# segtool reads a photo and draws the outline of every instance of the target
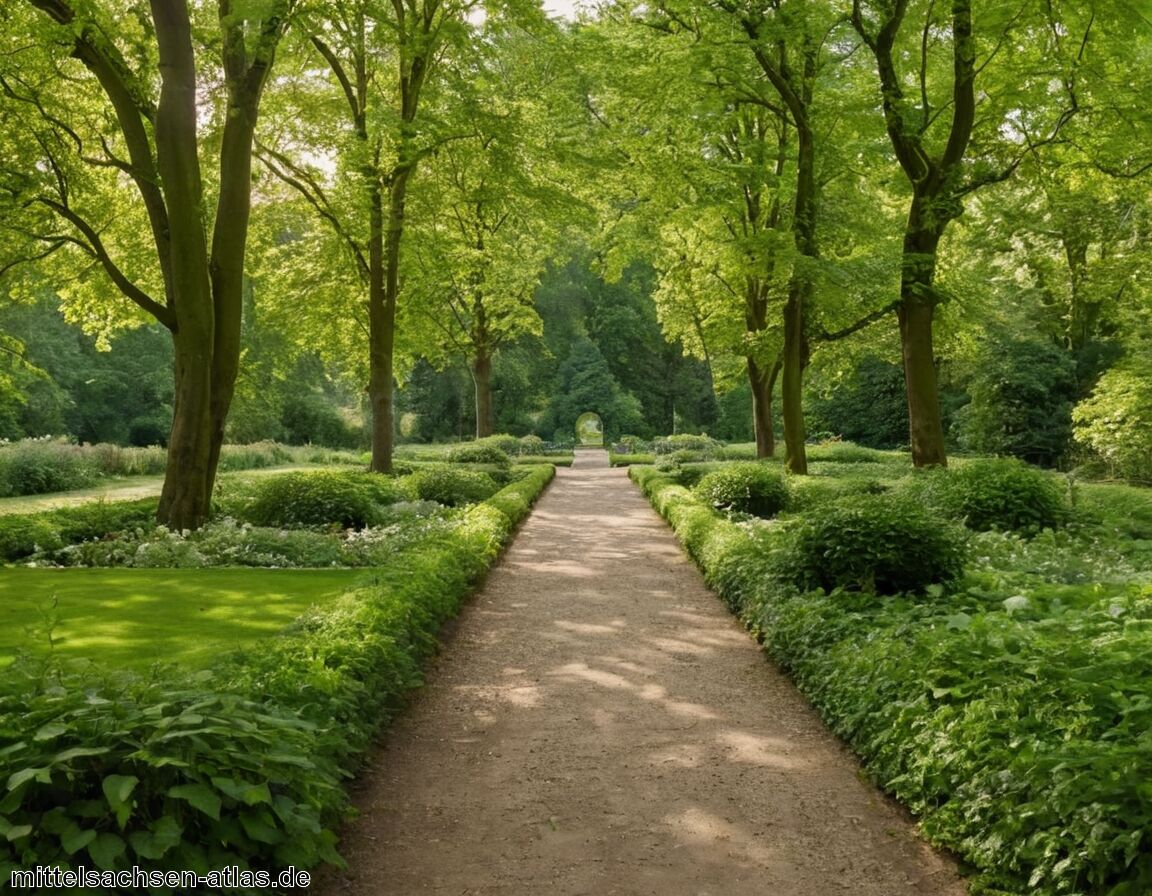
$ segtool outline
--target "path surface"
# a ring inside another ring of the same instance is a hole
[[[498,896],[809,896],[961,896],[966,892],[952,865],[918,841],[903,813],[858,778],[858,765],[704,585],[668,529],[620,470],[609,470],[604,452],[580,452],[572,470],[561,470],[479,595],[467,608],[430,682],[396,725],[365,776],[357,800],[362,815],[346,830],[342,848],[351,870],[332,872],[311,889],[319,894]]]

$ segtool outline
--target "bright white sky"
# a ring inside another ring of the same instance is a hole
[[[546,13],[554,17],[559,17],[571,20],[575,18],[577,9],[591,5],[590,3],[579,0],[543,0],[543,7]]]

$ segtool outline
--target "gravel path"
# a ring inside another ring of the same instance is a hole
[[[962,896],[966,891],[952,864],[920,842],[903,813],[859,777],[858,765],[710,592],[667,528],[621,471],[607,469],[606,453],[581,451],[571,470],[562,470],[463,616],[429,683],[395,726],[361,782],[356,801],[362,815],[345,830],[342,848],[351,868],[327,874],[311,891],[319,894],[498,896],[829,896]]]

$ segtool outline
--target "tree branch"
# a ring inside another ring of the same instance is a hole
[[[113,261],[102,241],[99,234],[91,224],[65,204],[42,196],[38,201],[72,224],[85,238],[87,245],[76,241],[83,248],[99,263],[123,295],[147,312],[168,329],[173,330],[176,325],[175,316],[169,307],[159,303],[133,283]]]

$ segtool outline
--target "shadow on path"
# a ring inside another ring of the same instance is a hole
[[[412,708],[396,725],[362,782],[359,819],[347,828],[342,848],[351,870],[329,874],[312,891],[324,894],[416,894],[690,896],[960,896],[966,891],[952,864],[921,843],[901,811],[859,778],[859,766],[709,591],[673,536],[621,470],[608,469],[606,452],[584,450],[570,470],[562,470],[464,615],[452,643]]]

